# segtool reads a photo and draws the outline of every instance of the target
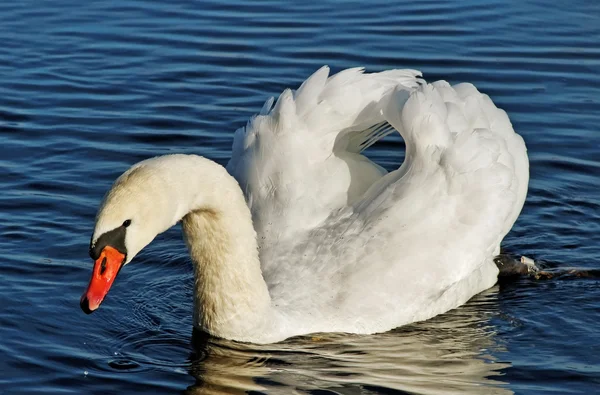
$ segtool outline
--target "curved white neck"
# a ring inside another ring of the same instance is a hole
[[[270,298],[267,287],[261,272],[255,231],[252,224],[251,214],[237,181],[227,173],[223,167],[211,161],[199,161],[197,170],[192,172],[200,184],[188,189],[188,212],[183,218],[183,234],[194,264],[195,288],[195,305],[194,322],[196,326],[216,336],[241,340],[258,330],[265,324],[270,306]]]
[[[256,236],[250,212],[238,183],[224,168],[216,163],[201,157],[190,155],[177,155],[177,166],[168,166],[176,172],[164,178],[176,184],[164,186],[176,189],[177,193],[176,211],[183,216],[182,227],[185,240],[194,264],[195,288],[194,325],[216,336],[244,341],[266,324],[271,306],[269,293],[261,271]]]
[[[125,220],[129,221],[123,242],[127,255],[127,263],[158,235],[182,219],[184,236],[195,268],[195,326],[213,335],[230,339],[252,341],[270,324],[271,302],[267,286],[261,272],[256,235],[253,225],[250,211],[237,181],[221,165],[199,156],[177,154],[148,159],[133,166],[116,180],[103,202],[97,217],[93,240],[109,231],[121,227]]]

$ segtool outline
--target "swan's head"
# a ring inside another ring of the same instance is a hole
[[[109,290],[121,268],[132,260],[136,254],[154,239],[156,235],[167,229],[176,222],[176,208],[169,204],[174,192],[165,186],[165,177],[157,167],[156,161],[149,160],[136,164],[116,180],[111,189],[106,195],[97,214],[95,228],[90,243],[89,254],[95,262],[92,275],[88,287],[82,296],[80,303],[82,310],[89,314],[98,308]]]

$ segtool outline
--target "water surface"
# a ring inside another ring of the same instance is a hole
[[[573,267],[599,270],[600,242],[600,48],[600,2],[579,0],[561,4],[543,1],[394,1],[301,3],[293,1],[66,1],[1,1],[0,6],[0,258],[0,390],[3,394],[208,393],[282,393],[347,394],[454,393],[495,394],[594,393],[600,388],[600,289],[595,278],[562,278],[545,281],[525,279],[491,288],[460,308],[431,320],[374,336],[327,335],[293,339],[278,345],[252,346],[214,339],[191,343],[192,268],[177,227],[158,238],[123,271],[99,312],[85,317],[77,304],[92,269],[87,250],[98,203],[113,180],[134,162],[156,155],[177,152],[201,154],[224,164],[229,158],[233,132],[258,110],[266,98],[300,82],[324,63],[334,70],[363,65],[372,72],[394,67],[422,69],[427,80],[446,79],[452,83],[471,81],[507,111],[528,145],[531,164],[530,192],[523,213],[504,243],[507,250],[542,260],[546,267],[558,270]],[[402,161],[400,137],[391,137],[371,149],[371,157],[390,170]]]

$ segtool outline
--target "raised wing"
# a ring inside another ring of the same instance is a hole
[[[383,111],[388,105],[389,97],[394,90],[413,90],[418,86],[420,73],[413,70],[392,70],[366,75],[361,68],[348,69],[329,77],[329,67],[323,67],[306,80],[296,91],[287,90],[282,93],[273,108],[273,99],[268,100],[259,114],[251,119],[245,127],[237,130],[234,139],[232,157],[226,169],[238,180],[244,191],[253,214],[255,228],[261,238],[271,241],[292,237],[303,230],[315,228],[334,212],[355,202],[369,187],[387,172],[360,154],[363,149],[393,130],[385,121]]]
[[[493,260],[501,241],[515,221],[524,203],[528,181],[528,161],[524,141],[514,132],[506,114],[468,83],[452,87],[444,81],[420,87],[408,95],[403,89],[391,93],[383,113],[385,120],[401,133],[406,143],[406,160],[400,168],[379,178],[360,198],[332,215],[302,238],[271,248],[263,271],[274,300],[314,314],[324,314],[323,319],[359,326],[388,328],[430,317],[458,306],[496,282],[497,270]],[[306,298],[307,287],[318,299]]]
[[[348,260],[356,262],[343,270],[357,281],[367,273],[362,266],[368,262],[368,273],[380,273],[381,278],[374,282],[381,288],[394,279],[403,278],[415,286],[413,292],[433,301],[446,291],[463,281],[472,281],[472,273],[482,272],[476,280],[481,283],[462,289],[483,290],[495,283],[495,267],[491,260],[499,251],[500,242],[512,227],[524,204],[529,176],[526,148],[522,138],[515,133],[505,112],[497,108],[487,95],[480,94],[472,84],[460,84],[453,87],[443,81],[420,87],[407,99],[402,91],[384,112],[386,120],[403,135],[406,145],[406,158],[401,168],[384,176],[372,186],[362,199],[354,204],[347,215],[354,225],[346,232],[353,241],[348,244]],[[472,294],[449,297],[450,305],[464,303]]]

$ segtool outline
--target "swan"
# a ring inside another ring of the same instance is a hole
[[[433,317],[456,307],[497,282],[498,270],[493,258],[500,252],[500,242],[515,222],[524,204],[530,174],[524,141],[513,129],[507,114],[471,84],[426,83],[417,70],[396,70],[366,74],[362,68],[347,69],[331,76],[325,65],[294,90],[286,89],[275,102],[271,97],[256,116],[235,132],[231,158],[226,168],[202,156],[175,154],[148,159],[134,165],[117,179],[100,204],[90,245],[90,255],[95,262],[91,279],[79,305],[87,314],[97,309],[119,273],[154,237],[180,221],[194,269],[194,327],[214,336],[244,342],[273,343],[293,336],[320,332],[375,333]],[[399,168],[389,173],[361,154],[365,149],[392,132],[399,132],[406,144],[405,160]]]

